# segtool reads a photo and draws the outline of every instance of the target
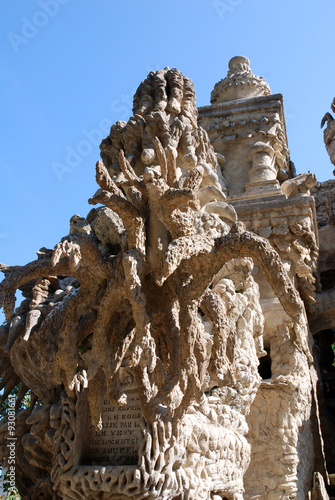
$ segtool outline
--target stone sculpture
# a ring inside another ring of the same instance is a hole
[[[335,165],[335,124],[333,116],[327,112],[324,116],[321,122],[321,127],[322,129],[327,122],[327,126],[324,131],[324,140],[327,152],[333,165]],[[335,99],[334,97],[331,107],[332,111],[335,112]]]
[[[270,88],[263,78],[253,74],[250,68],[250,63],[249,59],[243,56],[236,56],[229,61],[229,70],[226,78],[216,84],[211,94],[211,102],[214,103],[224,100],[229,101],[246,98],[272,94]]]
[[[0,296],[8,322],[0,331],[1,375],[6,397],[20,382],[19,400],[29,388],[37,404],[34,409],[17,412],[17,485],[24,499],[102,499],[244,499],[244,477],[250,461],[247,418],[261,382],[258,372],[258,359],[266,354],[263,345],[264,320],[258,286],[253,276],[255,266],[261,269],[286,315],[287,324],[279,333],[277,342],[286,341],[305,365],[311,356],[304,305],[277,252],[268,240],[250,231],[237,218],[235,209],[227,201],[227,188],[220,168],[225,157],[216,155],[205,130],[199,126],[193,83],[176,69],[166,68],[149,74],[135,93],[133,115],[128,122],[117,122],[101,145],[101,158],[96,167],[96,178],[99,188],[88,202],[101,207],[92,209],[85,218],[76,215],[71,218],[70,231],[53,250],[41,249],[36,260],[24,266],[0,266],[5,278],[0,286]],[[0,442],[3,452],[6,446],[7,418],[1,422]],[[113,437],[112,422],[124,441],[122,449]],[[25,299],[15,310],[15,292],[21,290]],[[129,432],[122,430],[122,415],[129,416]],[[110,440],[103,449],[99,447],[105,437]],[[306,184],[306,179],[289,191]]]

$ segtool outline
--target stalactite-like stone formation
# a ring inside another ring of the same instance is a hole
[[[289,279],[277,253],[266,240],[248,231],[237,219],[234,208],[226,202],[226,189],[217,158],[206,133],[198,124],[193,83],[176,69],[166,69],[149,74],[135,93],[133,115],[128,122],[117,122],[101,145],[101,158],[96,167],[96,180],[100,188],[88,201],[94,207],[85,218],[76,215],[71,218],[70,231],[53,250],[41,249],[36,260],[24,266],[0,266],[5,278],[1,284],[0,292],[8,323],[1,327],[0,337],[2,378],[6,396],[19,383],[22,396],[28,389],[46,405],[18,413],[17,442],[22,452],[17,458],[19,470],[18,488],[26,498],[94,499],[99,498],[169,499],[186,497],[195,500],[213,498],[243,499],[243,477],[250,461],[246,419],[260,383],[257,359],[264,355],[262,336],[264,319],[259,303],[258,287],[252,276],[254,263],[261,268],[292,323],[291,339],[309,357],[304,309],[299,295]],[[133,445],[130,463],[113,435],[114,426],[126,445]],[[1,450],[5,452],[8,421],[5,417],[0,428]],[[122,428],[122,414],[133,420],[128,434]],[[15,309],[15,291],[22,290],[24,301]],[[107,436],[109,440],[99,463],[99,446]],[[131,429],[139,427],[135,438]],[[88,442],[89,433],[97,438]]]

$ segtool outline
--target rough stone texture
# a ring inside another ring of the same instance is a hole
[[[101,207],[92,209],[85,219],[76,214],[70,221],[70,231],[53,250],[40,249],[37,260],[21,267],[0,266],[5,278],[0,286],[0,297],[9,323],[0,329],[1,376],[6,396],[20,382],[19,400],[29,388],[34,393],[32,409],[17,413],[18,486],[25,499],[165,499],[214,500],[327,498],[319,476],[313,481],[313,472],[326,476],[320,430],[312,342],[305,313],[316,314],[318,240],[314,201],[309,192],[316,179],[309,174],[292,178],[281,95],[272,96],[266,82],[252,74],[247,58],[237,57],[231,61],[228,77],[215,86],[211,106],[197,110],[192,82],[177,70],[168,68],[150,73],[135,93],[133,115],[128,122],[117,122],[101,145],[101,159],[96,166],[96,180],[100,188],[88,202]],[[7,418],[0,425],[0,449],[6,454]],[[15,290],[21,289],[25,300],[15,310]],[[140,420],[134,418],[131,400],[140,406]],[[129,460],[121,445],[133,445]],[[101,441],[90,457],[95,436]],[[45,405],[33,405],[38,397]],[[138,425],[135,439],[131,431]]]
[[[272,362],[271,367],[272,372],[270,380],[263,380],[250,413],[248,420],[250,430],[248,437],[253,449],[253,458],[245,478],[245,484],[248,494],[245,498],[265,498],[273,500],[290,498],[305,499],[308,491],[308,485],[313,469],[313,459],[314,449],[311,428],[311,406],[312,390],[307,360],[297,351],[291,339],[290,323],[286,323],[278,329],[277,336],[271,339],[270,348]],[[266,476],[267,481],[258,481],[261,476]]]
[[[327,126],[324,132],[324,140],[327,152],[333,165],[335,165],[335,122],[333,117],[330,113],[326,113],[321,122],[321,129],[327,122]],[[332,111],[335,112],[335,99],[334,97],[331,107]]]
[[[335,231],[334,217],[335,213],[335,181],[331,180],[318,184],[310,191],[315,199],[319,238],[319,249],[318,270],[320,278],[320,292],[316,296],[315,314],[310,319],[310,328],[316,341],[317,355],[320,361],[319,380],[317,388],[320,404],[320,416],[323,430],[326,437],[324,445],[325,449],[328,469],[332,473],[335,469],[335,453],[333,445],[335,437],[335,425],[333,404],[334,392],[335,369],[332,365],[334,357],[331,346],[335,338],[335,255],[334,251]]]
[[[329,496],[327,492],[323,478],[321,474],[317,472],[314,474],[313,481],[313,488],[311,498],[311,500],[329,500]]]
[[[311,191],[315,199],[317,217],[319,240],[319,247],[318,270],[321,277],[322,291],[318,294],[315,312],[310,323],[312,332],[315,334],[323,330],[335,328],[334,314],[335,302],[335,291],[334,287],[335,283],[333,272],[335,268],[335,249],[334,245],[335,237],[335,181],[330,180],[322,183],[318,183]]]
[[[231,102],[225,99],[223,90],[221,101],[212,99],[212,105],[199,109],[199,122],[206,128],[215,150],[227,159],[221,165],[227,188],[228,200],[234,207],[239,217],[250,231],[268,239],[279,254],[286,269],[299,291],[312,322],[316,319],[320,300],[318,274],[319,239],[314,200],[309,194],[316,182],[314,174],[305,174],[294,177],[294,168],[289,159],[281,95],[267,96],[261,90],[257,98],[251,89],[243,95],[231,97]],[[290,340],[290,324],[262,272],[255,269],[253,276],[259,285],[262,309],[265,319],[264,344],[269,354],[264,358],[269,367],[266,371],[266,379],[262,382],[248,417],[249,433],[247,437],[252,447],[251,463],[245,477],[246,498],[306,498],[310,488],[313,463],[312,457],[315,451],[314,467],[322,473],[327,480],[324,464],[323,445],[320,435],[319,413],[317,401],[317,387],[312,381],[309,365],[304,357],[300,358]],[[233,83],[234,78],[230,68],[224,86]],[[333,317],[328,307],[327,319]],[[241,70],[238,77],[243,81]]]

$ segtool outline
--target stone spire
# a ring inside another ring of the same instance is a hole
[[[270,95],[271,91],[269,86],[266,82],[263,77],[259,77],[253,74],[250,67],[250,62],[248,58],[243,56],[236,56],[229,61],[229,70],[226,78],[217,83],[216,84],[211,94],[211,102],[212,104],[229,101],[266,95]]]

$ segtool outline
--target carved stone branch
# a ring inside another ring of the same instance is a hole
[[[242,223],[236,223],[229,234],[216,240],[200,235],[179,238],[170,244],[155,278],[157,284],[161,286],[167,278],[173,274],[178,268],[188,270],[190,274],[196,273],[196,269],[210,269],[210,275],[203,275],[202,279],[190,284],[189,288],[191,295],[202,294],[220,268],[235,255],[253,258],[262,269],[284,310],[297,324],[305,325],[305,330],[296,332],[299,342],[310,360],[311,356],[307,341],[307,330],[303,303],[297,291],[291,282],[277,253],[267,240],[247,231]]]
[[[218,381],[218,385],[223,385],[227,377],[227,375],[233,378],[232,366],[232,357],[233,349],[228,344],[233,331],[235,334],[235,325],[228,320],[227,313],[222,302],[216,293],[209,289],[208,289],[203,296],[200,306],[201,309],[211,321],[214,329],[213,334],[214,343],[213,343],[211,360],[210,361],[209,370],[213,379]]]
[[[143,218],[139,212],[129,201],[122,197],[99,189],[94,196],[89,199],[89,203],[92,204],[102,203],[113,210],[119,215],[123,222],[127,232],[127,238],[128,248],[138,248],[145,254],[145,231]]]
[[[138,177],[135,173],[130,164],[128,160],[125,158],[123,150],[120,150],[119,155],[119,161],[121,169],[126,178],[129,182],[132,185],[138,188],[141,188],[142,186]]]
[[[63,262],[58,264],[55,268],[51,263],[51,259],[38,259],[24,266],[16,266],[12,268],[7,268],[5,278],[0,285],[0,307],[4,307],[6,317],[7,321],[10,321],[14,311],[15,305],[15,291],[28,282],[35,280],[42,277],[53,276],[57,273],[61,275],[66,275],[70,274],[70,270],[68,264]]]
[[[167,160],[165,152],[163,147],[158,137],[154,137],[154,140],[153,140],[156,152],[157,157],[161,168],[161,176],[166,182],[167,178],[168,169],[167,164]]]
[[[96,181],[102,190],[105,190],[111,192],[120,196],[123,194],[121,190],[117,188],[108,171],[103,162],[99,160],[96,164]]]

